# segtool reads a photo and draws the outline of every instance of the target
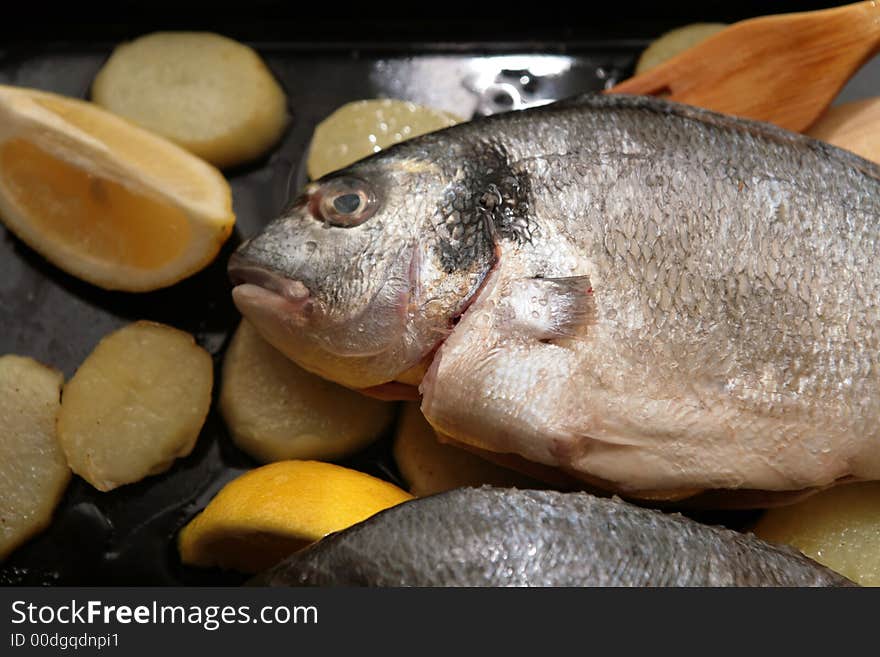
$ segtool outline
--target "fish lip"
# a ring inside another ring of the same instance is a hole
[[[261,266],[250,263],[246,258],[234,253],[230,258],[227,269],[229,278],[234,288],[244,285],[252,285],[272,293],[298,305],[302,304],[309,299],[310,293],[308,289],[301,281],[290,279],[279,273]]]
[[[289,329],[295,327],[301,329],[308,324],[312,309],[309,297],[299,300],[292,300],[264,287],[250,283],[242,283],[235,286],[232,291],[233,302],[242,314],[248,318],[248,307],[259,306],[273,308],[279,315],[283,317],[285,326]]]

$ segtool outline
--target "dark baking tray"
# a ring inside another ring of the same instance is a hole
[[[517,84],[531,101],[597,89],[629,71],[639,47],[607,44],[559,58],[533,54],[521,62],[446,47],[419,54],[393,46],[254,43],[287,92],[292,122],[282,141],[265,160],[248,167],[226,172],[232,187],[237,221],[235,233],[216,261],[204,271],[171,288],[147,294],[108,293],[57,270],[4,229],[0,230],[0,352],[25,354],[61,369],[68,378],[103,335],[135,319],[151,319],[189,331],[214,356],[217,382],[224,348],[240,317],[231,301],[225,266],[230,251],[245,237],[253,234],[280,212],[304,179],[303,159],[314,125],[346,101],[382,96],[404,97],[461,113],[464,107],[476,108],[479,98],[461,86],[462,78],[476,72]],[[18,550],[0,568],[0,582],[7,584],[121,585],[234,583],[243,579],[235,574],[186,568],[178,560],[174,541],[177,531],[227,480],[256,464],[232,444],[216,409],[212,409],[193,454],[176,462],[169,472],[105,494],[75,476],[48,530]],[[36,87],[85,99],[94,76],[112,49],[112,42],[86,47],[78,44],[43,47],[25,45],[9,50],[0,61],[0,83]],[[344,463],[393,481],[398,480],[389,449],[390,435]],[[524,68],[558,66],[571,63],[564,75],[539,76],[523,85]],[[512,45],[508,53],[525,51]],[[486,102],[499,101],[491,93]]]
[[[569,41],[467,41],[480,30],[439,34],[434,24],[431,41],[417,41],[419,30],[400,30],[406,40],[381,42],[307,41],[302,37],[283,42],[251,39],[287,92],[292,121],[282,140],[265,159],[250,166],[226,172],[233,190],[237,229],[215,262],[204,271],[168,289],[146,294],[106,292],[59,271],[0,226],[0,353],[26,354],[60,369],[68,379],[102,336],[131,321],[148,318],[189,331],[215,358],[215,397],[224,348],[240,317],[231,302],[225,267],[230,250],[277,215],[305,178],[303,160],[314,125],[337,107],[351,100],[383,96],[404,98],[463,114],[497,111],[511,104],[511,92],[527,104],[603,88],[628,75],[647,38],[619,39],[577,38],[564,29]],[[179,562],[174,540],[178,531],[228,480],[257,464],[232,444],[216,409],[212,409],[192,455],[177,461],[168,472],[104,494],[74,476],[50,528],[17,550],[0,568],[0,585],[114,585],[235,584],[245,579],[237,574],[189,568]],[[30,86],[86,99],[92,79],[118,39],[144,30],[107,28],[110,39],[96,43],[79,40],[42,45],[25,38],[0,44],[0,83]],[[399,477],[390,454],[390,434],[343,463],[398,483]],[[735,513],[720,520],[735,525],[744,517]],[[657,34],[669,25],[658,22],[651,34]],[[261,34],[277,34],[264,25]],[[243,37],[231,25],[226,32]]]

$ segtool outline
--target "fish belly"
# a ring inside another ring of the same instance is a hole
[[[878,379],[878,220],[878,180],[829,150],[760,133],[675,117],[653,120],[623,112],[603,119],[572,117],[563,143],[549,131],[541,152],[521,152],[515,165],[531,184],[535,233],[529,242],[502,244],[500,260],[484,289],[440,349],[422,385],[424,412],[435,428],[461,442],[568,470],[618,491],[702,489],[796,490],[828,485],[845,478],[880,479],[880,387]]]

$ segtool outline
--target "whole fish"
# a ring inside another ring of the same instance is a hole
[[[566,493],[482,487],[478,489],[460,489],[398,505],[289,557],[253,582],[264,585],[366,586],[828,586],[853,585],[850,581],[788,547],[775,546],[749,535],[701,524],[684,517],[641,508],[617,499],[604,499],[584,493]]]
[[[657,495],[708,489],[795,491],[831,485],[842,479],[880,479],[880,167],[843,150],[778,128],[651,98],[593,95],[538,108],[488,117],[405,142],[310,184],[286,213],[236,252],[229,265],[235,303],[271,343],[305,368],[350,387],[365,388],[396,381],[420,384],[423,413],[439,433],[484,452],[517,455],[616,492]]]

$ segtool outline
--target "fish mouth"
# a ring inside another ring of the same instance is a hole
[[[300,305],[306,302],[310,296],[309,290],[301,281],[290,279],[275,271],[252,263],[243,257],[234,253],[230,258],[227,269],[229,278],[235,288],[242,286],[255,286],[265,291],[276,295],[296,305]]]
[[[280,273],[256,264],[235,253],[230,258],[227,269],[229,278],[233,286],[232,295],[234,303],[245,316],[261,316],[268,312],[281,319],[289,326],[303,326],[307,323],[312,311],[312,300],[308,288],[300,281],[287,278]]]

